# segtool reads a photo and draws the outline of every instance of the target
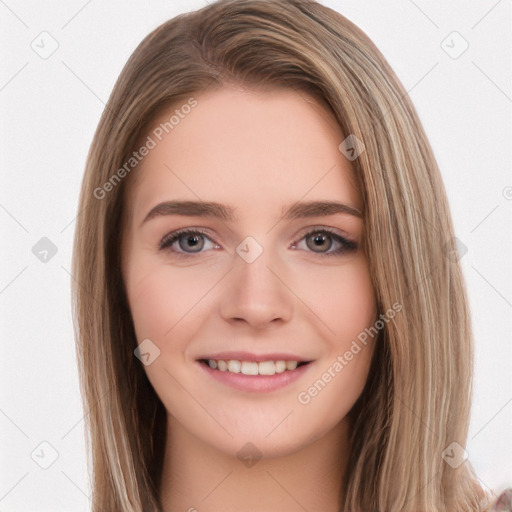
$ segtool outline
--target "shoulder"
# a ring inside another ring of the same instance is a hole
[[[512,487],[509,487],[501,492],[495,499],[487,510],[490,512],[512,512]]]

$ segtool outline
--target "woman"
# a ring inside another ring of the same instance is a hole
[[[76,333],[82,390],[86,402],[93,475],[93,511],[225,510],[480,511],[490,508],[490,497],[481,489],[465,451],[470,411],[473,350],[465,286],[457,259],[451,217],[438,167],[414,107],[387,61],[363,32],[335,11],[309,0],[225,0],[168,21],[149,34],[130,57],[115,86],[93,139],[82,186],[74,251]]]

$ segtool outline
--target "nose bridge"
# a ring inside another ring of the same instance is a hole
[[[253,237],[247,237],[237,246],[233,262],[233,271],[229,273],[229,285],[222,297],[221,313],[225,320],[230,321],[235,319],[244,320],[255,327],[261,328],[266,324],[278,319],[286,321],[291,318],[293,307],[291,294],[284,283],[284,279],[279,276],[282,266],[277,254],[271,247],[265,247]]]

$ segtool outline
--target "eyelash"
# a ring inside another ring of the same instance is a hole
[[[303,239],[313,234],[326,233],[336,240],[341,244],[341,247],[331,252],[323,253],[316,253],[312,251],[313,253],[323,257],[340,256],[346,253],[355,252],[358,247],[357,243],[346,239],[328,228],[323,228],[319,229],[314,229],[306,233],[300,238],[299,242]],[[170,250],[173,243],[178,240],[180,236],[185,234],[190,235],[198,235],[207,237],[211,240],[207,233],[196,229],[189,229],[185,228],[168,234],[162,238],[159,244],[159,250],[168,250],[177,256],[186,258],[194,256],[194,254],[201,254],[201,252],[197,253],[187,253]],[[293,244],[295,247],[296,243]]]

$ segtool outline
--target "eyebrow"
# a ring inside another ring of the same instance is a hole
[[[217,218],[225,221],[234,221],[238,220],[236,209],[230,206],[215,202],[195,201],[184,201],[174,200],[160,203],[151,209],[142,221],[141,226],[150,220],[157,217],[171,215],[206,217]],[[286,210],[282,208],[282,218],[285,220],[292,220],[311,217],[323,216],[327,216],[340,213],[362,218],[362,212],[355,207],[334,201],[311,201],[307,202],[299,202],[294,204]]]

